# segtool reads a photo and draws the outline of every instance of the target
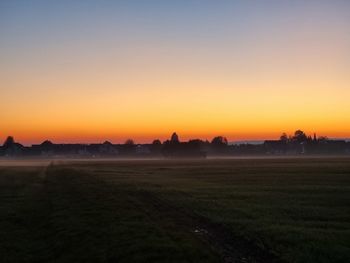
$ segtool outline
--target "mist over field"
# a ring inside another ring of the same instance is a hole
[[[0,253],[3,262],[29,261],[42,262],[112,262],[314,262],[349,262],[350,226],[349,194],[350,180],[350,159],[345,157],[313,158],[254,158],[190,160],[130,160],[113,160],[109,159],[91,160],[2,160],[0,164],[0,197],[2,201],[0,208]]]

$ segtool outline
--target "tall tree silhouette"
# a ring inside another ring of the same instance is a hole
[[[15,143],[14,138],[12,136],[8,136],[3,145],[4,148],[8,148],[14,145]]]
[[[180,142],[179,139],[179,138],[176,132],[174,132],[171,137],[170,141],[171,143],[175,143],[176,144]]]

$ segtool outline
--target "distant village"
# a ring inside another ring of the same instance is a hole
[[[282,134],[278,140],[269,140],[256,144],[251,143],[229,144],[226,138],[222,136],[217,136],[210,141],[206,140],[194,139],[184,142],[180,140],[178,135],[174,132],[168,140],[162,142],[158,139],[149,144],[136,144],[132,139],[128,139],[124,144],[114,144],[108,141],[98,144],[56,144],[47,140],[40,144],[34,144],[30,146],[25,146],[16,141],[12,136],[7,137],[4,143],[0,148],[0,154],[1,158],[33,157],[53,158],[57,157],[74,158],[94,158],[117,157],[125,158],[134,157],[152,157],[175,158],[205,158],[208,156],[232,156],[261,155],[350,155],[350,142],[345,140],[335,140],[325,137],[321,137],[306,135],[302,130],[298,130],[292,135]]]

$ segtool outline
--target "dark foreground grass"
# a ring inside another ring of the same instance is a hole
[[[0,166],[0,262],[221,262],[350,262],[350,158],[312,158],[307,159],[264,159],[167,161],[163,160],[133,161],[80,161],[53,162],[48,166]]]

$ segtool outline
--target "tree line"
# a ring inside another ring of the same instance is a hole
[[[148,144],[138,144],[132,139],[128,139],[122,144],[113,144],[108,141],[98,144],[55,144],[48,140],[44,141],[43,143],[27,147],[15,141],[12,136],[8,136],[2,146],[0,146],[0,156],[4,156],[8,157],[15,156],[43,156],[47,157],[54,156],[78,156],[89,157],[112,156],[152,156],[170,158],[193,157],[204,158],[207,156],[240,155],[277,155],[310,154],[350,154],[350,143],[343,140],[331,140],[326,137],[317,137],[316,134],[308,135],[301,130],[296,130],[293,135],[282,134],[278,140],[267,140],[258,144],[247,143],[235,144],[230,144],[225,136],[216,136],[211,141],[198,139],[191,139],[187,141],[181,141],[176,131],[171,135],[169,139],[162,142],[158,139],[153,140],[153,142]]]

